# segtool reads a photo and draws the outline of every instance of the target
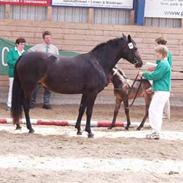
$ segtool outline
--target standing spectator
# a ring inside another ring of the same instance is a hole
[[[10,110],[11,106],[12,93],[12,89],[14,77],[14,68],[16,63],[18,59],[25,51],[24,49],[25,43],[26,42],[24,38],[22,37],[20,37],[16,39],[15,43],[15,47],[11,49],[10,50],[7,55],[8,72],[9,78],[9,88],[8,97],[7,106],[7,110]]]
[[[29,51],[33,51],[42,52],[53,54],[59,55],[59,51],[57,47],[56,46],[52,44],[52,37],[50,32],[49,31],[45,31],[45,33],[44,31],[42,35],[43,41],[43,43],[39,44],[36,45],[30,48]],[[50,99],[51,93],[48,89],[44,87],[44,89],[43,104],[42,108],[47,109],[51,109],[50,103]],[[36,98],[39,90],[40,89],[40,85],[37,85],[37,86],[33,92],[30,107],[33,108],[36,102]]]
[[[160,38],[155,39],[156,44],[159,45],[166,45],[167,43],[167,41],[162,37],[158,37]],[[169,50],[168,52],[167,59],[171,67],[172,67],[173,59],[172,58],[172,54]]]

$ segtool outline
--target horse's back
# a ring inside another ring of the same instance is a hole
[[[22,78],[22,85],[35,85],[37,82],[42,84],[46,87],[53,91],[60,93],[81,93],[85,90],[92,91],[94,88],[98,92],[104,88],[106,84],[106,77],[104,72],[97,60],[89,54],[83,54],[73,57],[68,58],[39,52],[31,52],[24,55],[20,59],[17,64],[17,68],[20,78]]]
[[[80,93],[84,91],[85,90],[91,90],[96,87],[100,89],[99,90],[104,88],[105,84],[104,85],[106,77],[100,72],[97,69],[96,63],[94,59],[90,57],[91,56],[87,54],[84,54],[69,58],[61,57],[60,57],[53,63],[52,63],[48,69],[48,73],[47,77],[45,81],[47,85],[49,85],[50,89],[54,90],[61,93],[76,93]],[[50,81],[54,81],[54,83],[52,82]],[[63,84],[58,84],[61,83]],[[58,86],[60,87],[55,87]]]

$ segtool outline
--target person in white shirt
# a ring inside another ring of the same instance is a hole
[[[56,46],[52,44],[52,37],[50,32],[48,31],[44,31],[46,32],[43,32],[42,37],[43,39],[43,43],[35,45],[36,46],[31,47],[28,51],[33,51],[33,52],[35,51],[40,52],[51,53],[49,54],[59,55],[59,51],[57,47]],[[42,107],[45,109],[51,109],[50,100],[51,92],[46,88],[44,88],[43,105]],[[39,90],[40,89],[40,85],[37,85],[37,86],[33,92],[32,97],[31,104],[30,102],[30,107],[33,108],[36,102],[36,98]]]

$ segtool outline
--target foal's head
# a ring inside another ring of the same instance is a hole
[[[131,63],[135,65],[135,67],[141,67],[143,64],[142,60],[138,51],[138,50],[137,46],[135,42],[131,37],[129,34],[127,37],[123,34],[123,37],[120,39],[124,40],[122,42],[122,47],[121,51],[122,57],[123,58],[127,60]]]

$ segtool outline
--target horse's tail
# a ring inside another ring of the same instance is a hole
[[[14,75],[13,87],[12,92],[11,115],[13,119],[13,123],[17,125],[19,125],[19,121],[22,116],[22,108],[24,97],[24,93],[22,88],[21,85],[17,70],[17,65],[19,61],[21,58],[20,56],[15,66]]]

